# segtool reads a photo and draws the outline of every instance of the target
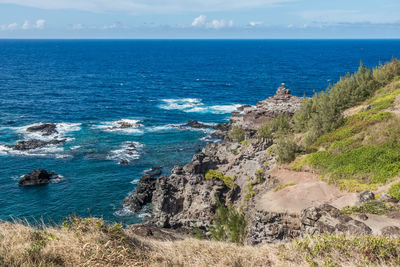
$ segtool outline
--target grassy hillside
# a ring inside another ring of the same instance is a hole
[[[279,127],[275,126],[275,132],[272,126],[283,119],[277,118],[271,125],[269,133],[275,137],[276,148],[275,150],[281,162],[291,162],[296,158],[292,166],[294,170],[311,169],[320,174],[322,178],[344,190],[351,191],[375,190],[380,186],[390,182],[400,175],[400,60],[394,59],[390,62],[371,70],[362,65],[356,73],[348,74],[326,90],[320,93],[316,93],[312,98],[305,101],[290,122],[278,123]],[[396,197],[400,197],[400,184],[390,190]],[[264,129],[260,129],[260,134],[267,131]]]
[[[131,231],[123,229],[119,224],[107,225],[101,219],[89,218],[84,219],[72,218],[61,226],[38,229],[18,223],[5,222],[0,224],[0,266],[272,266],[360,266],[368,264],[393,266],[400,264],[400,247],[399,240],[382,237],[356,237],[334,236],[308,237],[284,244],[270,244],[256,247],[242,246],[230,243],[199,240],[192,238],[179,241],[157,241],[138,237]]]

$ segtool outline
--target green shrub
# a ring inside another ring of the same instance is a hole
[[[266,139],[272,139],[274,135],[279,136],[281,136],[287,134],[292,131],[291,126],[291,118],[286,114],[279,114],[277,117],[272,120],[268,121],[267,121],[259,128],[257,133],[259,137],[262,137]]]
[[[341,209],[341,212],[347,214],[362,213],[375,214],[380,215],[384,215],[392,211],[399,210],[395,206],[390,203],[386,203],[379,201],[371,201],[367,202],[363,202],[361,205],[357,206],[347,206]]]
[[[247,221],[243,212],[237,210],[232,206],[226,206],[221,203],[217,197],[217,204],[216,217],[213,225],[210,229],[211,237],[213,240],[222,241],[227,241],[240,244],[243,244],[246,236],[246,231]]]
[[[320,136],[333,130],[340,126],[343,122],[342,117],[342,112],[349,107],[355,106],[374,94],[379,88],[388,84],[397,76],[400,74],[400,61],[394,58],[391,62],[377,68],[372,71],[366,67],[361,63],[358,71],[353,74],[347,74],[343,77],[334,85],[329,86],[326,90],[320,93],[316,93],[312,98],[303,102],[299,110],[294,116],[294,130],[306,133],[305,144],[307,147],[314,143]]]
[[[233,126],[229,133],[229,137],[233,140],[238,141],[236,142],[241,142],[245,140],[245,133],[243,129],[241,127],[237,126]]]
[[[389,194],[396,198],[396,199],[400,200],[400,183],[397,183],[393,185],[389,188],[388,193]]]
[[[260,169],[255,173],[256,181],[259,185],[260,184],[264,182],[265,180],[265,175],[264,170]]]
[[[207,172],[205,175],[205,179],[209,180],[214,179],[218,179],[222,180],[227,187],[231,189],[235,188],[236,187],[236,183],[233,180],[233,179],[228,176],[224,175],[220,172],[211,169],[207,171]]]
[[[296,155],[296,153],[300,151],[300,149],[298,145],[294,142],[292,138],[289,137],[285,138],[282,137],[278,139],[276,148],[275,150],[278,157],[278,161],[281,163],[286,163],[291,162],[295,159]]]
[[[257,135],[260,137],[267,139],[271,139],[273,136],[273,131],[270,122],[266,122],[261,126],[260,126],[257,132]]]

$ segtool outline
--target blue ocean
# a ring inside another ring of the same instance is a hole
[[[285,82],[294,95],[311,96],[313,92],[323,90],[345,73],[356,71],[361,61],[370,68],[400,56],[400,40],[153,40],[0,40],[0,219],[25,218],[29,220],[43,220],[47,222],[59,222],[71,215],[102,217],[107,220],[125,223],[138,222],[144,214],[132,214],[121,206],[123,199],[133,190],[144,171],[155,166],[161,166],[166,176],[174,165],[187,163],[198,148],[204,147],[206,143],[215,141],[210,138],[211,130],[178,127],[191,119],[206,123],[226,122],[238,106],[246,104],[254,105],[259,101],[273,95],[281,82]],[[25,131],[28,127],[40,123],[56,123],[59,138],[67,139],[65,143],[28,151],[14,151],[6,147],[22,140],[52,138]],[[44,186],[18,187],[18,180],[23,175],[39,167],[62,175],[62,180]],[[122,122],[133,124],[129,129],[116,127]],[[121,160],[126,160],[128,164],[120,165]]]

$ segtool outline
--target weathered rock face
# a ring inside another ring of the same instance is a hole
[[[132,194],[124,199],[123,204],[124,205],[133,212],[137,212],[141,211],[150,204],[151,204],[156,182],[156,177],[162,174],[162,167],[153,167],[146,171],[144,176],[142,176],[136,188],[132,193]]]
[[[45,124],[35,125],[30,127],[25,130],[28,132],[40,132],[43,136],[47,136],[55,134],[56,134],[59,132],[55,129],[57,128],[56,124],[51,123],[47,123]]]
[[[170,177],[162,177],[156,180],[155,189],[152,202],[153,206],[151,223],[161,227],[173,228],[184,227],[209,227],[213,219],[216,206],[216,196],[221,199],[225,198],[224,194],[228,192],[229,188],[220,180],[213,179],[208,181],[204,177],[204,173],[210,169],[214,168],[219,162],[219,158],[201,153],[194,156],[192,162],[188,164],[183,168],[177,166],[173,169]]]
[[[32,139],[33,140],[22,141],[18,141],[16,145],[10,145],[6,147],[8,147],[15,150],[23,151],[36,149],[51,145],[57,145],[65,142],[66,141],[65,139],[59,140],[55,140],[47,141]]]
[[[269,212],[263,211],[257,211],[254,215],[252,219],[247,238],[247,243],[250,245],[256,245],[262,243],[268,243],[287,240],[300,236],[301,232],[301,226],[299,218],[293,215],[289,215],[282,213]]]
[[[231,124],[235,124],[248,131],[255,132],[264,122],[281,114],[293,115],[297,110],[300,106],[304,99],[304,98],[297,97],[290,94],[290,90],[285,88],[283,83],[278,89],[275,96],[271,97],[265,100],[258,102],[256,107],[247,107],[243,108],[242,114],[237,112],[232,114],[232,118],[230,120]]]
[[[367,235],[372,233],[372,230],[365,224],[363,222],[352,219],[350,216],[343,214],[336,208],[328,204],[324,204],[318,207],[311,207],[306,209],[302,211],[301,216],[302,229],[305,233],[310,234],[336,234],[343,233],[341,234],[362,235]]]
[[[32,172],[25,175],[19,180],[18,184],[21,186],[26,186],[41,185],[48,184],[51,180],[52,179],[56,179],[60,176],[53,172],[47,172],[47,171],[43,169],[33,170]]]
[[[125,198],[123,202],[123,204],[127,207],[133,212],[138,212],[142,210],[145,206],[151,203],[156,182],[154,175],[150,175],[148,174],[144,176],[140,178],[140,180],[137,187],[131,195]]]

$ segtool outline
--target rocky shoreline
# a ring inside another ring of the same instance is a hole
[[[252,245],[289,240],[307,234],[370,234],[374,231],[361,219],[341,213],[339,209],[329,204],[321,203],[307,207],[300,212],[294,213],[289,213],[285,210],[278,211],[266,209],[260,209],[256,204],[261,193],[270,192],[276,187],[276,180],[271,171],[277,166],[276,157],[269,151],[274,142],[257,136],[257,129],[265,122],[283,114],[290,116],[294,114],[304,99],[291,95],[289,90],[282,84],[277,90],[276,95],[258,103],[256,107],[250,106],[243,107],[241,112],[234,112],[228,124],[218,130],[216,134],[224,140],[218,143],[209,143],[201,152],[194,155],[190,163],[184,166],[175,166],[168,177],[147,174],[141,178],[137,188],[122,203],[133,212],[150,212],[152,217],[144,219],[143,224],[150,227],[190,232],[192,228],[200,229],[207,235],[207,231],[213,223],[217,206],[217,198],[223,203],[244,211],[248,220],[246,243]],[[229,137],[229,131],[234,127],[239,127],[245,131],[245,141],[238,142]],[[383,235],[392,235],[400,232],[400,228],[395,225],[380,229]],[[206,179],[208,170],[213,170],[225,177],[221,179]],[[360,203],[367,193],[363,192],[360,196]],[[231,181],[234,186],[227,184],[225,178]],[[197,124],[200,128],[205,126]]]

